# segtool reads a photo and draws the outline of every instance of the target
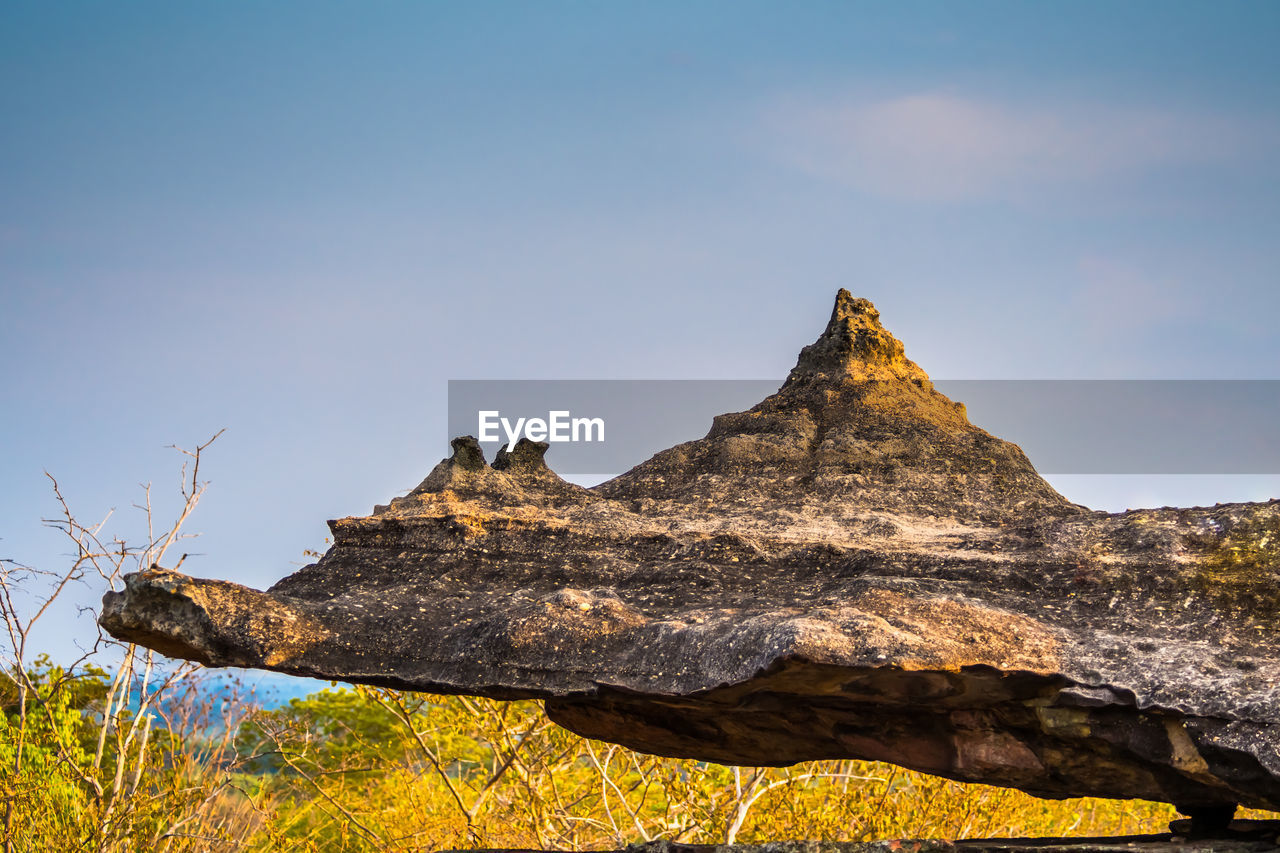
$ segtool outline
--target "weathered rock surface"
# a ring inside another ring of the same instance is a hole
[[[1044,797],[1098,795],[1166,800],[1211,822],[1229,815],[1233,804],[1280,808],[1280,662],[1276,619],[1280,596],[1280,502],[1104,514],[1070,503],[1040,478],[1019,448],[969,424],[962,406],[943,397],[882,326],[872,305],[841,291],[826,332],[804,351],[782,389],[749,411],[718,416],[706,437],[666,450],[620,477],[589,490],[562,481],[543,462],[544,445],[523,442],[488,465],[474,440],[463,438],[417,489],[366,516],[331,521],[334,545],[322,558],[263,592],[159,569],[128,576],[124,592],[107,594],[100,622],[115,636],[192,660],[435,692],[542,698],[551,718],[576,732],[660,754],[763,766],[839,756],[878,759],[956,779],[1016,787]]]

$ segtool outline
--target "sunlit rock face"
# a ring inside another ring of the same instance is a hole
[[[969,424],[962,406],[937,393],[868,303],[841,291],[827,329],[802,354],[783,387],[751,410],[717,417],[706,437],[670,448],[614,480],[588,490],[561,480],[543,462],[546,446],[523,441],[488,465],[475,441],[464,437],[416,490],[365,517],[331,521],[334,545],[322,558],[263,592],[160,570],[131,575],[124,591],[106,595],[101,622],[113,635],[191,660],[434,692],[543,699],[551,719],[577,732],[654,753],[738,764],[779,765],[819,758],[874,758],[955,779],[1010,786],[1047,797],[1093,795],[1163,800],[1202,815],[1236,804],[1280,808],[1280,705],[1277,616],[1280,599],[1280,503],[1104,513],[1069,503],[1040,478],[1019,448]]]

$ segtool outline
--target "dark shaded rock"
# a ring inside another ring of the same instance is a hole
[[[1280,700],[1276,613],[1280,600],[1280,503],[1105,513],[1070,504],[1039,477],[1020,449],[971,425],[960,405],[942,397],[881,324],[872,305],[841,291],[826,331],[802,355],[780,391],[749,411],[718,416],[706,437],[674,447],[593,490],[566,483],[545,466],[543,447],[522,442],[488,466],[474,440],[462,439],[416,490],[367,516],[330,522],[335,545],[319,560],[262,592],[159,570],[130,575],[123,592],[106,595],[101,622],[113,635],[193,660],[434,692],[542,699],[551,718],[577,732],[655,753],[742,764],[779,765],[820,758],[875,758],[955,779],[1016,787],[1046,797],[1093,795],[1167,800],[1210,824],[1236,804],[1280,808]]]
[[[661,841],[632,845],[612,853],[1267,853],[1278,850],[1276,826],[1263,830],[1242,830],[1214,838],[1193,839],[1175,834],[1148,835],[1096,838],[977,839],[952,841],[899,839],[868,842],[840,842],[784,841],[759,844],[709,845],[685,844]],[[533,850],[492,849],[475,853],[541,853]]]

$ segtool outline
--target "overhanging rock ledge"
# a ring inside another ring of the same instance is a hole
[[[322,558],[262,592],[158,569],[128,576],[124,590],[106,594],[100,622],[114,636],[197,661],[434,692],[542,699],[551,718],[577,732],[650,752],[737,764],[778,765],[819,758],[875,758],[950,778],[1016,787],[1046,797],[1089,795],[1166,800],[1195,815],[1227,815],[1235,804],[1280,809],[1280,666],[1277,659],[1277,611],[1280,604],[1280,503],[1101,513],[1070,503],[1041,479],[1020,449],[970,424],[962,406],[939,394],[866,302],[841,291],[826,330],[802,355],[781,389],[749,411],[718,416],[706,437],[665,450],[620,477],[588,490],[566,482],[545,466],[545,446],[523,441],[488,465],[474,439],[462,438],[417,489],[364,517],[331,521],[334,544]]]

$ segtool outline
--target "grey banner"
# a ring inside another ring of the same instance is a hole
[[[1280,474],[1280,380],[937,380],[936,389],[967,406],[970,420],[993,434],[1021,445],[1039,471],[1049,474]],[[704,436],[716,414],[746,410],[777,390],[782,380],[450,380],[448,388],[448,436],[471,435],[479,437],[489,459],[515,435],[551,441],[547,462],[562,475],[603,475],[620,473],[667,447]]]

